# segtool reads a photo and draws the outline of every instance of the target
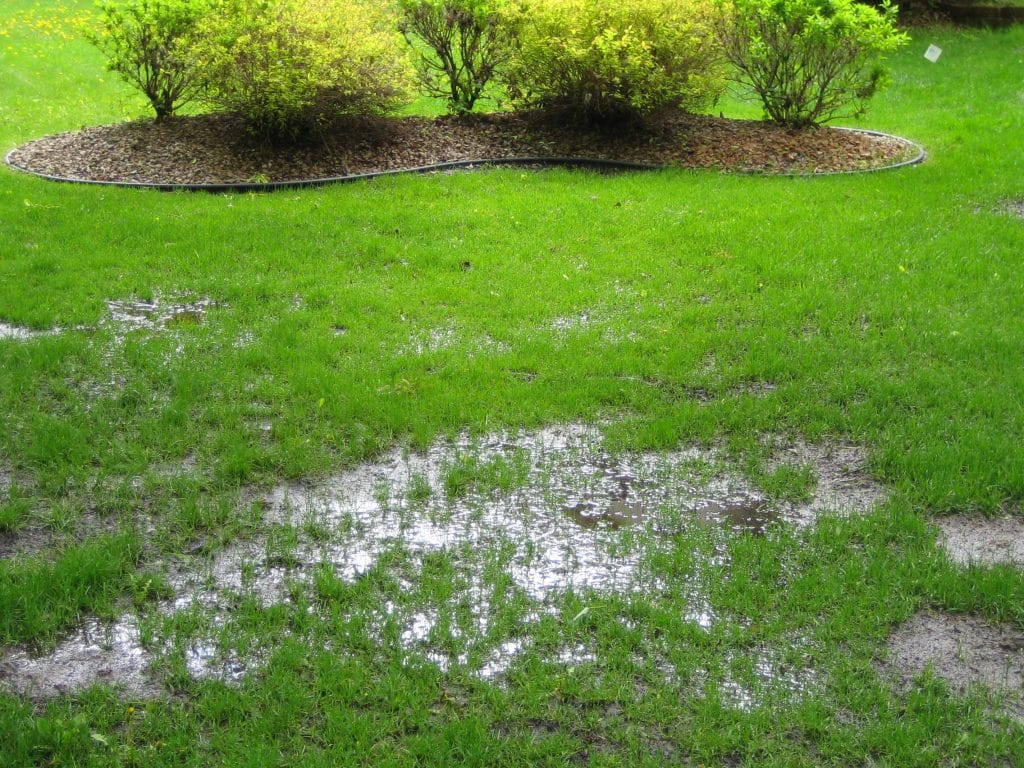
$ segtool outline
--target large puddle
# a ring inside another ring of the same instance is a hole
[[[319,482],[281,485],[265,495],[265,532],[254,540],[232,544],[209,558],[185,557],[167,567],[176,596],[158,609],[165,624],[183,612],[200,611],[209,627],[230,628],[241,596],[268,608],[314,591],[325,573],[347,585],[397,561],[401,589],[355,617],[371,643],[395,642],[408,663],[423,663],[501,683],[535,644],[536,628],[543,622],[568,620],[562,614],[567,592],[585,601],[606,596],[670,597],[687,606],[681,619],[703,633],[723,622],[742,623],[742,617],[719,616],[709,601],[708,583],[728,568],[728,542],[737,536],[766,536],[812,524],[821,513],[860,513],[879,501],[884,493],[865,473],[863,452],[848,446],[791,445],[776,452],[774,466],[792,465],[811,472],[818,485],[805,503],[776,502],[727,465],[715,450],[695,447],[666,453],[608,453],[595,428],[575,425],[542,430],[439,441],[422,454],[396,448],[378,460]],[[0,670],[10,688],[38,697],[81,688],[92,682],[122,682],[128,691],[149,691],[145,665],[173,645],[193,676],[237,680],[261,665],[261,655],[246,655],[215,632],[180,638],[156,635],[144,644],[133,615],[103,630],[103,643],[96,642],[98,627],[87,625],[42,659],[19,651],[8,654]],[[734,662],[748,674],[707,677],[727,701],[744,708],[756,707],[758,688],[780,687],[796,696],[814,677],[809,671],[788,668],[767,649],[755,649]],[[572,666],[593,664],[598,650],[572,644],[546,652],[552,662]],[[676,551],[680,540],[693,542],[687,577],[668,577],[656,564]],[[450,570],[442,596],[421,589],[427,573],[439,565]],[[510,625],[496,620],[512,603],[525,606]],[[666,652],[651,650],[655,665],[672,675]]]

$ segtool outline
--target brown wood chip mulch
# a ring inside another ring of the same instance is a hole
[[[736,120],[669,112],[609,131],[575,127],[536,113],[497,113],[458,118],[364,118],[343,120],[312,142],[280,149],[254,141],[238,118],[227,115],[178,116],[162,123],[140,121],[85,129],[39,139],[15,149],[8,158],[13,166],[32,172],[79,180],[178,185],[295,181],[399,170],[449,162],[518,157],[564,157],[600,159],[649,165],[762,173],[819,173],[873,169],[913,158],[919,151],[916,145],[898,138],[825,127],[798,131],[764,122]]]

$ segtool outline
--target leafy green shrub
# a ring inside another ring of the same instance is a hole
[[[727,0],[730,7],[718,23],[718,35],[726,56],[736,69],[736,80],[753,88],[762,102],[767,116],[774,121],[795,127],[807,127],[836,117],[862,114],[868,101],[885,80],[884,54],[898,48],[908,37],[896,29],[896,9],[886,2],[877,9],[852,0]]]
[[[143,92],[155,111],[157,120],[162,120],[196,97],[200,89],[193,59],[189,51],[198,22],[209,10],[211,0],[104,0],[100,3],[99,28],[87,31],[87,38],[107,57],[107,68],[119,74],[123,79]]]
[[[507,78],[510,95],[516,105],[564,108],[590,119],[600,121],[646,113],[663,107],[700,108],[714,102],[721,92],[724,82],[712,21],[716,9],[709,0],[522,0],[513,17],[517,43]]]
[[[427,94],[447,99],[450,112],[465,114],[470,112],[509,55],[509,33],[501,14],[502,0],[400,0],[402,18],[399,28],[409,43],[418,53],[418,68],[422,85]]]
[[[407,97],[412,71],[394,21],[378,4],[356,0],[222,0],[199,25],[200,40],[195,49],[203,72],[210,105],[244,116],[256,134],[271,141],[294,141],[337,115],[383,113]]]

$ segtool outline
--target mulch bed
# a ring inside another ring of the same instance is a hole
[[[634,123],[603,130],[572,125],[540,113],[502,113],[455,117],[352,118],[340,121],[313,141],[285,148],[261,144],[249,135],[243,122],[231,115],[178,116],[162,123],[140,121],[84,129],[36,140],[14,150],[8,160],[13,166],[36,173],[80,180],[174,185],[285,182],[400,170],[448,162],[521,157],[558,157],[589,158],[649,165],[762,173],[817,173],[874,169],[912,158],[919,150],[902,139],[825,127],[798,131],[767,123],[668,112]]]

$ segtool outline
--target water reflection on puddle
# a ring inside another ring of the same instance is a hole
[[[650,575],[649,558],[658,549],[672,548],[671,535],[710,523],[724,528],[763,533],[770,521],[786,519],[784,511],[768,507],[763,497],[738,476],[707,473],[709,453],[696,449],[657,454],[636,453],[613,457],[602,451],[596,430],[575,426],[520,435],[439,443],[423,454],[394,451],[380,461],[337,476],[317,486],[297,484],[281,486],[268,496],[270,518],[280,523],[314,521],[332,531],[346,531],[327,547],[312,548],[300,557],[307,562],[331,561],[340,577],[351,580],[397,542],[412,553],[512,551],[506,570],[519,588],[536,601],[544,602],[567,589],[630,593],[664,588]],[[452,496],[450,488],[459,473],[469,476],[458,496]],[[502,478],[516,476],[518,467],[523,468],[513,486],[502,486]],[[802,515],[791,509],[790,522],[799,522]]]
[[[698,520],[719,521],[732,530],[758,536],[765,535],[770,525],[783,519],[781,512],[762,499],[755,496],[739,496],[734,498],[705,502],[693,512]]]
[[[208,310],[219,305],[210,298],[186,300],[182,297],[170,299],[155,293],[153,300],[110,300],[106,302],[109,317],[101,321],[100,325],[112,325],[118,332],[138,330],[149,330],[153,331],[198,325],[204,322]],[[0,322],[0,340],[27,341],[42,337],[59,335],[68,331],[95,331],[95,326],[56,327],[46,330],[42,330]]]
[[[404,554],[403,593],[415,594],[430,564],[442,557],[455,571],[447,598],[424,592],[416,599],[386,599],[358,618],[373,644],[391,637],[410,663],[431,663],[445,671],[460,670],[486,680],[501,680],[532,647],[537,623],[559,617],[564,594],[651,597],[670,594],[688,607],[681,619],[706,633],[722,620],[710,600],[707,582],[728,567],[728,542],[733,536],[770,535],[776,526],[809,526],[838,489],[862,488],[850,496],[858,506],[881,497],[878,487],[867,487],[852,448],[843,453],[843,467],[830,460],[834,453],[803,446],[794,454],[815,465],[819,495],[802,505],[774,503],[736,472],[727,471],[713,450],[695,447],[671,452],[608,454],[596,428],[572,425],[536,431],[439,441],[424,453],[394,450],[379,459],[318,483],[283,484],[265,496],[265,533],[257,540],[229,546],[207,561],[184,557],[168,574],[178,596],[162,608],[167,615],[198,608],[218,628],[231,623],[240,593],[266,607],[289,601],[297,586],[306,591],[325,570],[343,582],[353,583],[400,551]],[[191,638],[185,662],[192,676],[237,680],[262,662],[219,651],[213,640]],[[674,556],[680,541],[705,543],[691,553],[687,576],[666,576],[657,559]],[[495,616],[512,597],[530,607],[510,628],[495,629]],[[114,640],[131,659],[143,654],[137,632]],[[566,656],[569,667],[589,653]],[[53,656],[69,653],[65,643]],[[737,706],[747,706],[737,692]]]
[[[199,324],[203,322],[207,311],[218,304],[209,298],[201,298],[190,301],[165,299],[157,293],[152,300],[116,300],[106,301],[112,322],[127,330],[154,330]]]
[[[0,322],[0,340],[27,341],[41,337],[54,335],[60,332],[59,329],[51,330],[41,330]]]
[[[18,694],[39,700],[47,700],[60,695],[76,693],[96,683],[109,683],[117,686],[127,695],[133,697],[158,697],[164,690],[147,670],[154,659],[154,650],[143,642],[139,621],[133,616],[127,615],[114,622],[103,622],[97,619],[88,619],[66,638],[50,653],[39,656],[22,649],[10,651],[0,659],[0,685]],[[196,679],[213,678],[231,682],[240,681],[251,665],[229,656],[225,658],[212,640],[187,643],[182,650],[183,661],[190,675]]]

